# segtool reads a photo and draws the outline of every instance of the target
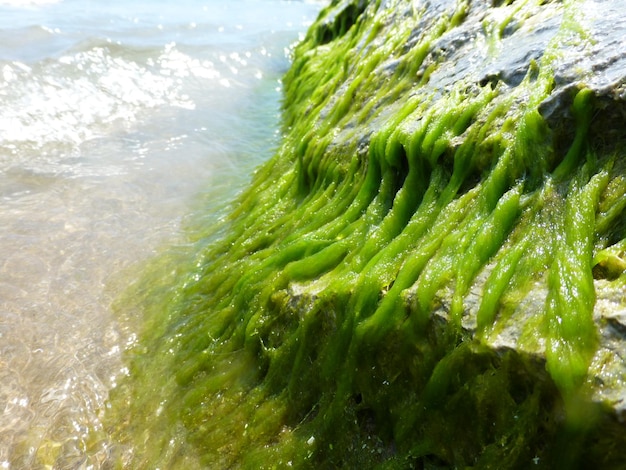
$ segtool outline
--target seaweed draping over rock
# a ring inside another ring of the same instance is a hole
[[[125,417],[118,437],[135,445],[135,454],[123,457],[136,466],[161,466],[364,468],[572,468],[592,460],[596,469],[626,463],[626,429],[621,425],[625,370],[623,360],[626,178],[624,116],[626,1],[342,0],[328,6],[295,50],[293,64],[285,79],[284,137],[275,157],[262,167],[217,235],[200,237],[187,264],[178,264],[169,276],[146,277],[146,327],[132,353],[129,376],[113,395],[111,413]]]

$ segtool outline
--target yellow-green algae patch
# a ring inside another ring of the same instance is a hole
[[[145,313],[145,327],[129,355],[130,376],[112,393],[109,421],[119,440],[120,464],[133,468],[559,468],[611,468],[626,464],[626,431],[608,411],[611,403],[595,400],[599,370],[616,360],[602,348],[594,313],[597,281],[612,292],[623,287],[626,190],[623,139],[604,140],[602,126],[624,124],[593,121],[607,102],[580,77],[564,87],[555,72],[574,50],[586,55],[594,37],[576,20],[584,1],[440,1],[333,1],[295,51],[293,66],[285,78],[284,140],[275,157],[260,169],[217,236],[206,235],[185,258],[162,257],[132,294]],[[536,45],[518,74],[491,73],[489,67],[506,56],[507,39],[523,33],[535,38]],[[454,54],[466,44],[482,62],[472,69]],[[558,90],[560,111],[545,111]]]

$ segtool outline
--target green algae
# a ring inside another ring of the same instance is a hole
[[[285,78],[284,141],[274,158],[261,168],[211,244],[200,240],[184,256],[162,257],[131,294],[145,312],[145,325],[129,357],[129,376],[112,394],[109,421],[129,451],[121,453],[120,464],[138,468],[463,468],[572,468],[587,461],[609,468],[621,460],[597,434],[601,428],[617,443],[621,428],[602,419],[602,405],[591,403],[589,370],[599,345],[593,314],[595,299],[594,275],[620,282],[624,268],[626,187],[621,159],[625,147],[601,145],[590,134],[595,94],[581,82],[569,95],[572,131],[559,135],[538,109],[554,88],[553,67],[563,41],[588,40],[573,19],[577,2],[562,3],[564,21],[541,59],[530,64],[525,78],[514,88],[502,82],[460,80],[443,91],[429,80],[446,61],[432,53],[439,38],[463,24],[471,9],[470,1],[448,1],[435,13],[412,2],[332,2],[295,51],[293,66]],[[497,50],[507,24],[543,2],[500,2],[501,23],[487,25],[487,51]],[[516,322],[521,325],[515,349],[494,347],[496,339]]]

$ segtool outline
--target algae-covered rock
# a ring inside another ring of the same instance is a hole
[[[292,68],[285,78],[284,137],[276,156],[261,168],[218,235],[197,241],[191,261],[153,271],[163,280],[145,277],[146,327],[131,352],[129,376],[112,397],[110,421],[119,430],[121,461],[135,468],[577,468],[618,468],[625,466],[626,330],[626,107],[626,2],[622,0],[439,0],[340,0],[325,9],[295,52]]]

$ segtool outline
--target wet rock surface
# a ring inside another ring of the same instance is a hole
[[[418,68],[412,74],[412,85],[403,91],[409,97],[418,94],[433,103],[458,89],[460,84],[468,90],[492,88],[502,95],[511,94],[509,115],[534,106],[548,127],[545,136],[553,159],[547,168],[555,168],[566,155],[581,132],[581,118],[574,105],[576,94],[583,89],[593,94],[593,107],[584,112],[590,114],[584,132],[585,147],[598,154],[622,153],[626,118],[626,1],[586,1],[576,2],[533,2],[467,2],[459,14],[459,2],[381,2],[376,14],[387,29],[415,15],[420,17],[398,51],[381,60],[371,73],[383,83],[394,79],[399,69],[407,68],[405,57],[417,48],[423,47]],[[626,406],[626,320],[623,282],[610,282],[624,277],[623,251],[612,270],[594,268],[595,305],[592,315],[597,332],[597,346],[588,370],[592,399],[622,423]],[[544,312],[551,297],[542,272],[538,272],[534,284],[514,300],[513,312],[487,337],[479,333],[478,317],[491,268],[487,264],[464,299],[464,309],[461,322],[464,333],[469,338],[481,337],[481,343],[489,346],[496,355],[514,353],[534,358],[526,363],[535,368],[534,374],[549,376],[546,370],[546,349],[551,346],[540,331],[543,327],[536,319]],[[348,141],[357,140],[362,148],[369,145],[371,137],[395,114],[400,113],[405,101],[378,97],[368,119],[346,117],[328,148],[339,148]],[[439,288],[432,316],[445,324],[452,322],[454,286]],[[358,56],[364,56],[389,41],[389,36],[378,35],[367,42],[357,43],[351,52]],[[516,94],[515,90],[525,82],[546,82],[546,75],[549,89],[541,99],[535,100],[529,92]],[[403,294],[406,309],[413,312],[420,287],[419,281]],[[414,120],[406,119],[401,124],[408,134],[418,131],[426,118],[416,114]],[[354,81],[359,79],[348,74],[336,95],[354,94]],[[441,26],[441,18],[456,9],[458,23],[447,29]],[[606,236],[596,249],[615,243],[624,233],[619,229]],[[329,114],[338,101],[331,98],[325,108]],[[535,324],[535,338],[529,339],[529,324]],[[445,32],[428,40],[428,35],[439,28]],[[460,137],[447,143],[454,149],[458,148]],[[371,3],[362,16],[375,15]]]
[[[414,78],[419,83],[414,92],[437,98],[444,96],[461,82],[468,87],[498,87],[504,93],[519,86],[525,78],[537,79],[542,61],[548,62],[552,81],[550,93],[535,106],[550,128],[554,146],[571,141],[575,132],[572,104],[577,91],[583,88],[590,90],[595,98],[595,107],[587,138],[606,153],[620,147],[624,143],[626,118],[626,1],[586,0],[571,3],[574,7],[566,10],[560,1],[534,2],[513,1],[503,2],[469,1],[460,23],[432,41]],[[593,391],[595,399],[611,406],[621,421],[626,405],[626,300],[623,284],[614,285],[605,281],[606,273],[597,273],[595,283],[597,298],[593,316],[599,335],[599,345],[592,370],[596,383],[601,385]],[[544,367],[545,341],[528,345],[520,341],[525,324],[546,306],[547,290],[540,281],[520,302],[515,315],[498,333],[487,341],[494,351],[514,350],[537,357],[540,368]],[[434,27],[442,15],[458,7],[458,2],[451,0],[443,2],[382,2],[379,10],[396,10],[385,18],[388,28],[419,11],[420,19],[403,46],[404,53],[412,51]],[[464,331],[471,337],[476,333],[476,317],[487,276],[484,272],[468,296],[462,322]],[[432,314],[448,322],[452,289],[439,291],[439,305]],[[397,69],[403,58],[395,56],[383,61],[373,73],[383,80]],[[400,104],[381,100],[381,121],[396,111]],[[345,11],[365,10],[362,2],[356,7],[354,2],[339,2],[334,9]],[[356,133],[362,144],[368,141],[372,131],[366,125]],[[334,145],[340,146],[348,137],[340,131]],[[528,105],[523,96],[512,105],[522,108]],[[620,264],[612,279],[622,276],[625,268]],[[377,47],[375,38],[370,44],[357,46],[365,49]],[[342,89],[347,89],[352,77],[348,77]],[[381,122],[374,118],[374,129]],[[330,18],[341,16],[335,12]]]

